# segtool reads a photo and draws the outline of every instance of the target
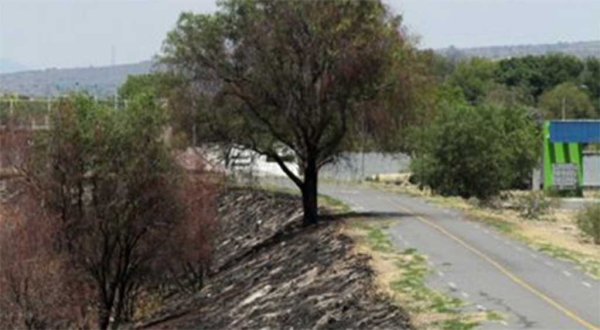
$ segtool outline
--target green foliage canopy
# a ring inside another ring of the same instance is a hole
[[[569,82],[558,85],[553,89],[546,92],[540,97],[539,106],[543,111],[546,118],[551,119],[579,119],[594,118],[598,116],[598,114],[595,110],[593,105],[589,97],[583,90],[573,83]]]
[[[472,104],[478,104],[482,102],[489,90],[491,90],[495,84],[494,79],[496,71],[497,63],[488,60],[477,58],[475,58],[468,61],[460,62],[454,71],[450,76],[448,82],[450,86],[460,87],[467,101]]]
[[[582,61],[573,56],[558,54],[540,56],[527,56],[523,57],[506,59],[500,61],[497,73],[497,81],[508,86],[520,86],[527,89],[532,96],[536,99],[543,93],[548,90],[561,83],[569,81],[573,82],[577,81],[584,68]]]
[[[500,190],[516,186],[521,186],[527,181],[539,155],[539,135],[534,122],[527,116],[527,112],[519,108],[503,108],[492,106],[470,106],[463,103],[448,104],[431,124],[413,133],[412,138],[416,156],[410,166],[418,182],[422,185],[428,186],[434,191],[444,195],[455,195],[467,198],[472,196],[483,199],[496,195]]]

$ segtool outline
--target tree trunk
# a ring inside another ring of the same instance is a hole
[[[112,297],[113,297],[111,293],[105,294],[107,293],[101,293],[99,301],[98,320],[98,328],[102,330],[108,329],[110,325],[111,313],[113,305],[113,301]]]
[[[106,307],[102,307],[99,312],[98,321],[98,325],[99,329],[104,330],[109,328],[110,322],[110,311],[111,310]]]
[[[318,221],[318,203],[317,199],[318,177],[318,171],[314,162],[313,163],[309,162],[306,167],[304,171],[304,180],[302,189],[303,209],[304,214],[303,217],[303,224],[306,226],[316,224]]]

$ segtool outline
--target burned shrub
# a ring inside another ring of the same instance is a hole
[[[162,108],[156,104],[151,96],[141,96],[131,102],[125,110],[119,111],[104,107],[85,97],[79,97],[62,100],[52,118],[51,128],[36,138],[32,156],[21,173],[30,186],[36,189],[35,196],[44,213],[52,215],[46,222],[55,229],[47,240],[52,254],[38,257],[52,264],[54,255],[67,265],[64,269],[68,276],[85,284],[93,293],[84,297],[80,304],[81,308],[94,310],[95,327],[103,329],[118,326],[132,319],[140,296],[161,286],[164,281],[173,279],[178,281],[183,277],[182,273],[194,270],[196,283],[201,283],[204,265],[209,259],[211,234],[215,227],[210,201],[217,186],[207,182],[200,176],[192,176],[178,167],[162,137],[167,118]],[[61,276],[44,280],[60,287]],[[29,214],[20,214],[30,221],[34,221]],[[32,234],[38,235],[36,227],[31,227]],[[17,272],[8,271],[9,277]],[[34,272],[25,268],[26,273]]]

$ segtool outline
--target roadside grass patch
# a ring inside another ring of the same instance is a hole
[[[326,208],[334,213],[347,213],[352,211],[350,207],[350,206],[339,200],[334,198],[327,195],[323,195],[319,194],[318,199],[319,205]]]
[[[464,208],[463,210],[469,212],[469,219],[482,222],[490,226],[503,233],[508,234],[514,234],[518,233],[518,226],[514,223],[508,221],[504,219],[501,215],[488,212],[478,209],[472,209]]]
[[[390,252],[393,250],[393,246],[387,235],[380,228],[372,227],[367,227],[368,232],[367,237],[369,243],[374,250],[382,252]]]
[[[357,252],[366,254],[371,257],[371,264],[377,274],[376,281],[380,290],[392,298],[397,305],[403,308],[409,313],[412,325],[417,329],[473,329],[485,321],[502,321],[500,314],[494,312],[474,313],[464,311],[465,304],[462,300],[442,293],[427,287],[426,281],[427,277],[432,271],[428,266],[426,257],[414,249],[408,249],[401,251],[395,249],[385,228],[389,227],[392,221],[378,220],[368,220],[360,218],[348,219],[345,230],[357,243]]]
[[[550,255],[555,258],[564,260],[572,262],[579,266],[582,270],[596,279],[600,279],[600,261],[593,259],[586,255],[547,243],[545,244],[536,244],[539,251],[544,252]]]
[[[431,272],[426,263],[426,257],[417,253],[416,249],[407,249],[399,253],[396,262],[396,266],[402,270],[402,278],[394,281],[390,284],[392,289],[411,296],[416,303],[414,307],[417,311],[424,312],[432,310],[438,313],[443,313],[456,314],[460,312],[460,308],[464,306],[463,302],[459,299],[447,296],[431,289],[426,286],[425,280],[428,274]]]

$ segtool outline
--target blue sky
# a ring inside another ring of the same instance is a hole
[[[111,64],[113,50],[116,64],[136,62],[148,59],[158,52],[165,35],[173,26],[181,11],[212,12],[217,8],[214,0],[0,0],[0,58],[13,60],[33,69],[56,67],[101,66]],[[419,36],[420,47],[440,48],[449,46],[466,47],[493,45],[550,43],[562,41],[600,40],[600,0],[386,0],[393,11],[403,14],[405,23],[413,34]]]

